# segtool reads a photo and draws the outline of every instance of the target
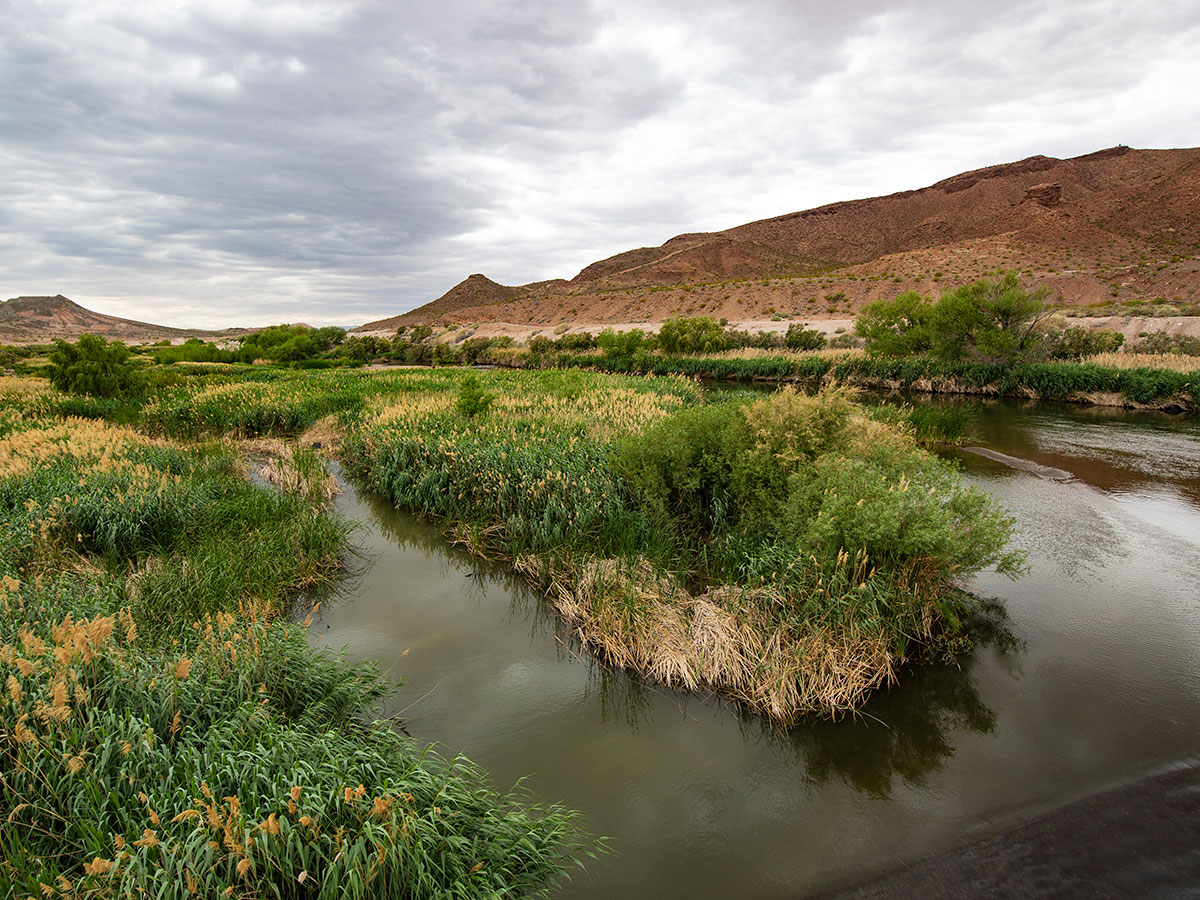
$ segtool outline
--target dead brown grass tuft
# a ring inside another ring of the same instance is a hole
[[[1086,358],[1083,362],[1107,367],[1123,369],[1140,368],[1162,369],[1181,373],[1200,372],[1200,358],[1181,354],[1168,353],[1158,354],[1132,353],[1105,353]]]
[[[883,634],[863,633],[852,628],[830,629],[816,622],[801,629],[770,620],[759,610],[777,600],[768,589],[745,590],[725,586],[695,597],[672,579],[656,573],[645,560],[633,565],[612,559],[591,561],[578,572],[552,572],[550,594],[558,610],[574,628],[583,645],[610,664],[636,672],[659,683],[687,691],[708,690],[728,696],[752,710],[786,724],[811,711],[835,716],[859,706],[871,691],[894,680],[899,663]]]

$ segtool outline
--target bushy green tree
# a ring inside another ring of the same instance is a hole
[[[928,351],[933,343],[930,329],[933,305],[927,298],[915,291],[907,291],[890,300],[876,300],[864,306],[856,319],[855,332],[865,340],[865,348],[868,355],[873,356],[898,357],[919,355]]]
[[[605,356],[616,357],[630,357],[635,355],[639,352],[646,352],[654,346],[654,337],[646,334],[643,330],[635,328],[629,331],[616,331],[611,328],[604,328],[596,340],[598,345],[603,351]]]
[[[55,348],[50,354],[49,378],[55,387],[63,391],[100,397],[115,397],[131,393],[141,385],[139,374],[129,359],[130,351],[121,341],[109,343],[102,336],[83,334],[74,345],[60,339],[55,342]]]
[[[789,349],[796,350],[816,350],[824,348],[828,342],[825,336],[820,330],[806,328],[803,324],[795,323],[789,325],[783,344]]]
[[[914,356],[929,353],[946,362],[1017,363],[1047,355],[1047,341],[1044,331],[1046,289],[1026,290],[1016,274],[1010,272],[995,280],[985,279],[946,292],[935,304],[916,292],[906,292],[891,300],[881,300],[865,305],[856,322],[856,333],[864,339],[868,355],[892,357]]]
[[[555,343],[558,349],[567,352],[573,352],[584,351],[596,348],[598,345],[596,336],[586,332],[563,334]]]
[[[933,354],[945,361],[964,361],[1002,363],[1014,363],[1031,358],[1042,344],[1041,324],[1047,314],[1044,303],[1048,289],[1026,290],[1014,272],[995,280],[984,279],[955,289],[943,295],[933,309],[930,324]]]
[[[360,362],[365,362],[370,359],[375,359],[388,353],[391,349],[390,342],[380,337],[366,335],[347,337],[336,350],[336,355]]]
[[[718,352],[729,348],[729,340],[723,327],[711,317],[672,317],[662,324],[658,336],[659,347],[666,353],[699,353]]]

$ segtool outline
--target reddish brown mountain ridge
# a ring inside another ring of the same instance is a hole
[[[0,342],[12,344],[44,343],[55,339],[76,340],[81,334],[89,333],[129,342],[146,342],[166,339],[178,341],[191,337],[214,340],[239,336],[255,329],[234,328],[217,331],[189,330],[141,322],[94,312],[61,295],[49,296],[22,296],[0,302]]]
[[[963,173],[918,190],[832,204],[711,233],[683,234],[657,247],[637,248],[591,264],[574,277],[509,288],[475,273],[441,297],[409,313],[369,323],[355,330],[382,331],[419,323],[503,322],[534,325],[568,322],[654,322],[675,315],[711,315],[741,321],[787,316],[813,318],[850,315],[866,302],[914,289],[931,295],[1003,270],[1019,271],[1027,283],[1048,286],[1059,304],[1081,305],[1160,298],[1168,303],[1200,302],[1200,149],[1140,150],[1119,146],[1066,160],[1040,156]]]

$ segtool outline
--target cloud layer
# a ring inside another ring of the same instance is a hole
[[[101,311],[170,324],[204,326],[300,321],[351,325],[426,303],[474,271],[510,284],[573,274],[594,259],[687,231],[712,230],[827,202],[921,186],[963,170],[1033,155],[1073,156],[1118,143],[1153,147],[1194,146],[1200,114],[1200,9],[1195,3],[1013,2],[1006,5],[950,0],[827,3],[757,0],[700,5],[691,0],[443,0],[439,4],[225,0],[132,3],[0,0],[0,295],[60,292]]]

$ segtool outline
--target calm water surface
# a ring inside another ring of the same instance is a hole
[[[503,573],[447,546],[437,530],[369,495],[346,490],[337,507],[364,525],[358,539],[368,564],[342,600],[325,606],[311,633],[327,647],[377,661],[402,687],[390,704],[415,737],[472,757],[505,788],[523,775],[537,796],[582,810],[590,833],[609,835],[613,852],[576,876],[562,896],[576,898],[793,898],[854,883],[1003,828],[1200,750],[1200,430],[1195,421],[1108,411],[995,404],[980,409],[974,444],[1066,473],[1050,479],[968,452],[957,453],[967,478],[1011,509],[1032,570],[1016,583],[984,572],[974,583],[975,592],[1004,604],[1012,639],[982,648],[956,666],[922,669],[870,704],[858,720],[810,723],[782,734],[715,701],[649,687],[582,656],[536,595]]]

